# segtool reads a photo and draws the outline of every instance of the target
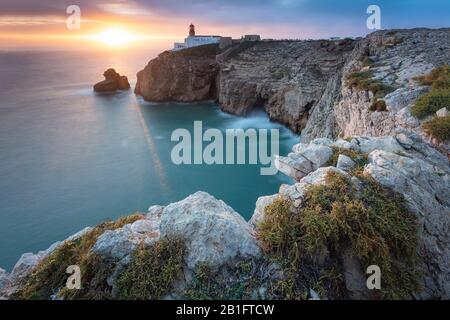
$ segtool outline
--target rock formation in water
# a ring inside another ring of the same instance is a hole
[[[113,69],[111,68],[104,72],[105,80],[102,81],[94,85],[94,91],[101,93],[110,93],[115,92],[120,90],[125,91],[130,89],[130,85],[126,76],[122,76]]]

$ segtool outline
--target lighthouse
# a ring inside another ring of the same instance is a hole
[[[189,27],[189,35],[190,37],[194,37],[195,35],[195,26],[191,23]]]
[[[217,35],[196,35],[195,28],[195,26],[191,23],[189,27],[189,34],[187,38],[185,38],[183,43],[175,43],[174,46],[174,51],[182,50],[183,49],[195,47],[203,45],[211,44],[215,44],[215,43],[219,44],[222,37]]]

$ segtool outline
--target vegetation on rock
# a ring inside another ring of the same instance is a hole
[[[332,146],[333,152],[332,156],[327,163],[326,166],[331,166],[336,167],[337,165],[338,159],[340,154],[347,156],[353,160],[356,164],[356,170],[358,170],[362,171],[364,168],[368,163],[368,155],[359,152],[354,150]],[[348,138],[349,143],[350,142],[352,138]]]
[[[312,186],[307,192],[303,206],[298,210],[294,210],[290,202],[280,198],[266,208],[265,218],[258,227],[258,234],[266,252],[282,265],[285,271],[285,277],[278,285],[280,298],[299,299],[305,297],[305,289],[321,287],[329,298],[346,298],[346,293],[343,281],[342,253],[350,249],[364,270],[368,265],[378,265],[382,271],[382,289],[379,294],[379,298],[394,299],[407,298],[418,289],[418,276],[416,266],[418,240],[416,233],[417,222],[415,216],[407,211],[403,198],[399,194],[383,188],[371,178],[359,174],[360,185],[356,186],[347,178],[337,173],[328,173],[327,184]]]
[[[379,80],[373,78],[373,73],[370,69],[369,71],[355,72],[350,74],[347,80],[347,85],[358,90],[363,91],[371,91],[374,95],[375,101],[382,98],[394,90],[392,87],[386,84]]]
[[[374,101],[369,109],[370,111],[374,111],[381,112],[387,111],[387,109],[386,102],[384,100],[380,99]]]
[[[186,249],[183,239],[162,239],[150,246],[141,245],[133,254],[132,260],[130,264],[117,279],[117,298],[129,300],[154,300],[161,299],[171,291],[176,280],[180,278],[182,271]]]
[[[440,67],[433,69],[429,74],[414,78],[416,80],[422,85],[432,86],[431,92],[421,96],[416,100],[415,104],[411,109],[411,113],[416,117],[422,119],[437,112],[439,110],[443,108],[449,109],[450,105],[450,65],[445,65]]]
[[[183,294],[183,298],[191,300],[246,300],[254,298],[264,298],[259,296],[257,291],[263,283],[261,276],[257,272],[258,270],[253,261],[241,261],[232,266],[228,265],[221,268],[221,270],[214,270],[206,264],[199,265],[195,273],[194,278],[188,286]]]
[[[450,141],[450,116],[445,116],[447,117],[436,117],[424,123],[422,127],[425,133],[431,136],[441,143],[448,141]]]
[[[144,218],[143,214],[134,214],[117,220],[103,223],[93,229],[78,239],[71,241],[66,241],[53,252],[42,260],[34,269],[30,275],[26,277],[23,284],[19,290],[10,297],[13,299],[23,299],[42,300],[51,298],[51,296],[55,296],[66,299],[107,299],[110,295],[109,289],[106,283],[106,278],[110,275],[111,261],[97,255],[91,251],[99,236],[107,230],[114,230]],[[68,290],[64,289],[69,276],[66,272],[67,267],[73,265],[78,265],[83,272],[81,290]]]

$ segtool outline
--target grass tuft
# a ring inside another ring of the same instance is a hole
[[[443,65],[443,66],[435,68],[427,75],[419,76],[412,79],[418,81],[421,85],[428,86],[432,86],[433,89],[446,89],[450,87],[450,65]]]
[[[119,277],[117,281],[117,298],[127,300],[154,300],[161,299],[170,292],[176,280],[180,278],[182,271],[186,249],[183,239],[162,239],[150,246],[140,246],[134,253],[131,263]]]
[[[373,72],[369,70],[370,71],[356,72],[351,73],[347,79],[347,85],[358,90],[363,91],[370,91],[375,95],[375,100],[380,99],[384,97],[388,94],[395,90],[393,87],[386,84],[379,80],[373,79]]]
[[[444,65],[434,69],[429,74],[413,78],[423,85],[431,86],[431,92],[421,96],[416,100],[415,105],[411,108],[411,112],[416,118],[422,119],[435,113],[442,108],[450,108],[450,65]]]
[[[358,168],[362,170],[368,163],[368,155],[366,154],[361,153],[357,151],[349,149],[336,147],[332,147],[333,151],[332,157],[330,159],[327,163],[326,166],[331,166],[336,167],[337,165],[338,159],[340,154],[347,156],[353,160],[356,164]],[[350,142],[353,138],[350,138],[346,141]]]
[[[434,138],[440,143],[446,142],[450,141],[450,115],[445,117],[436,117],[426,122],[422,126],[424,132]]]

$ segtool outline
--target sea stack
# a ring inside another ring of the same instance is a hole
[[[130,89],[130,85],[126,76],[122,76],[113,69],[111,68],[106,70],[103,74],[106,79],[94,85],[94,91],[97,92],[106,93],[115,92],[119,90],[125,91]]]

